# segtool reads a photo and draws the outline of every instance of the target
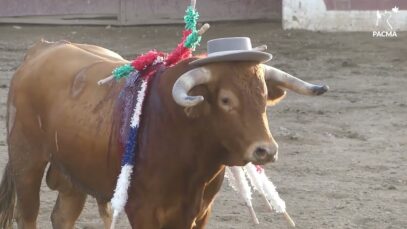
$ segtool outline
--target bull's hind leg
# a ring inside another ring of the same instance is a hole
[[[36,229],[36,220],[38,215],[40,202],[40,186],[46,164],[45,163],[34,166],[31,166],[15,172],[14,180],[15,180],[17,199],[17,210],[18,214],[16,218],[17,218],[18,228],[25,229]]]
[[[59,192],[58,197],[51,216],[51,221],[54,229],[73,229],[76,221],[81,213],[85,203],[87,195],[85,193],[73,186],[69,179],[62,174],[51,163],[51,165],[47,173],[47,179],[46,177],[47,184],[52,190],[56,190]]]
[[[47,164],[47,160],[43,155],[43,153],[38,146],[31,144],[21,135],[17,135],[15,133],[9,137],[9,160],[15,185],[15,189],[17,198],[17,210],[18,214],[16,218],[18,224],[18,228],[27,229],[36,229],[36,220],[38,215],[40,202],[40,187],[45,168]]]

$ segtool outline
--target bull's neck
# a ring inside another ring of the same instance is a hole
[[[181,72],[176,71],[172,72],[167,70],[165,73],[158,76],[150,82],[150,90],[144,107],[143,122],[140,129],[139,148],[139,154],[136,163],[136,171],[143,173],[142,169],[159,172],[165,174],[167,179],[180,179],[190,182],[204,183],[209,181],[223,168],[222,161],[222,150],[212,136],[207,127],[207,123],[198,118],[192,119],[187,117],[184,112],[184,108],[176,104],[172,98],[171,93],[172,86]]]
[[[189,228],[202,209],[205,186],[223,172],[222,157],[222,150],[216,142],[202,120],[188,118],[181,107],[174,102],[171,95],[172,87],[177,78],[189,67],[179,66],[168,70],[161,75],[156,76],[150,83],[148,95],[144,104],[142,122],[140,126],[138,139],[139,147],[138,155],[136,156],[135,171],[129,193],[129,200],[126,209],[131,224],[135,226],[141,219],[136,217],[143,212],[151,211],[160,215],[158,220],[164,224],[172,220],[186,224],[175,228]]]

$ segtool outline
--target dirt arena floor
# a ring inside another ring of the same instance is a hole
[[[266,167],[282,198],[286,201],[287,209],[300,228],[309,229],[332,228],[401,229],[407,226],[407,33],[399,32],[396,39],[372,38],[371,32],[357,33],[327,33],[300,31],[282,31],[277,23],[255,23],[214,24],[203,40],[226,36],[251,36],[255,45],[267,44],[274,57],[271,64],[308,81],[328,84],[332,90],[320,97],[307,97],[289,93],[284,101],[268,110],[271,130],[280,146],[280,156],[277,162]],[[8,159],[5,130],[6,100],[10,79],[20,63],[27,48],[41,38],[53,41],[64,39],[69,41],[95,44],[114,50],[129,59],[154,47],[169,52],[178,42],[182,26],[163,26],[128,28],[108,27],[27,26],[0,25],[0,125],[1,130],[0,145],[0,167],[2,171]],[[258,195],[254,195],[254,205],[261,224],[256,227],[251,223],[248,212],[238,195],[225,183],[217,198],[208,228],[218,229],[275,228],[290,228],[282,216],[268,211]],[[49,220],[56,196],[44,183],[41,192],[41,208],[38,223],[40,228],[51,228]],[[94,198],[88,198],[88,202],[77,224],[76,228],[102,228]],[[127,221],[123,216],[118,228],[129,228]],[[206,41],[197,52],[204,52]]]

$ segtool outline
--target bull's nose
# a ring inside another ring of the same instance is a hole
[[[264,163],[271,161],[276,161],[278,156],[278,148],[274,145],[261,145],[259,146],[258,146],[254,149],[253,156],[257,162]]]
[[[265,158],[269,153],[270,155],[270,150],[264,147],[261,146],[256,148],[254,153],[257,158]]]

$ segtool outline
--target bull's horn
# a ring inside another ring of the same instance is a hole
[[[273,82],[277,86],[285,88],[291,90],[300,94],[309,95],[320,95],[324,93],[330,89],[327,85],[316,85],[306,82],[291,75],[285,72],[267,65],[263,64],[264,69],[265,73],[265,80]]]
[[[204,100],[204,96],[189,96],[188,93],[192,88],[198,85],[206,83],[211,81],[212,76],[209,70],[203,67],[199,67],[191,70],[185,73],[178,78],[173,87],[172,91],[172,95],[175,102],[181,106],[190,107],[194,106],[198,104]]]

